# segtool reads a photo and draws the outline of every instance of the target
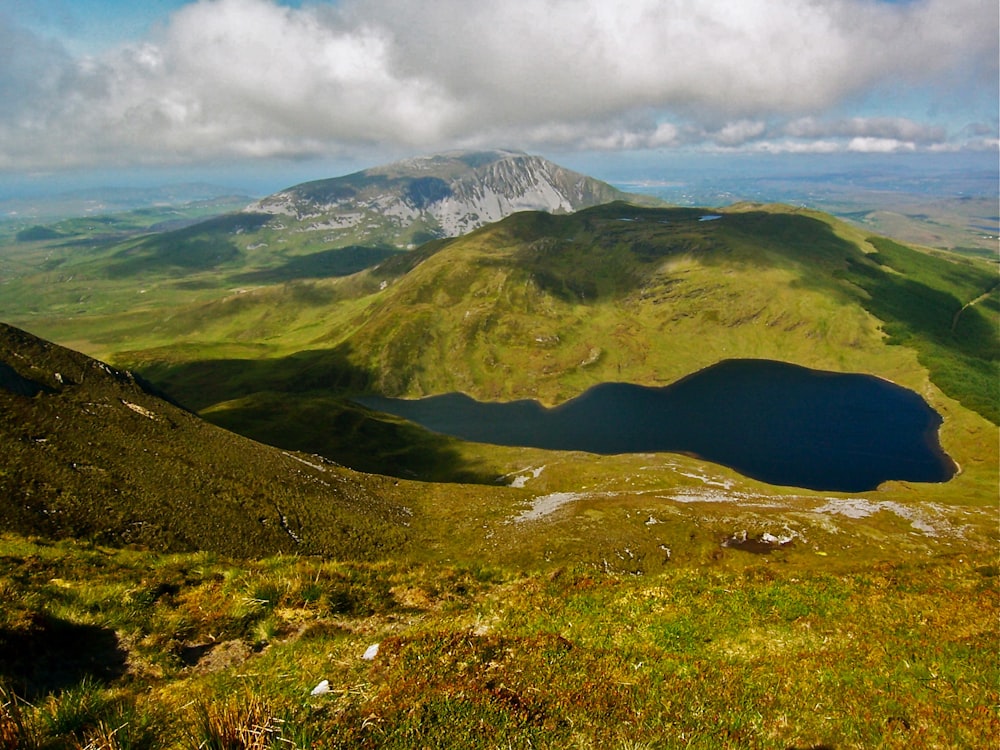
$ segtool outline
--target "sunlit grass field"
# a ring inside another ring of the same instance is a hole
[[[321,747],[757,748],[987,747],[998,734],[997,566],[989,554],[940,553],[921,559],[810,568],[749,554],[736,561],[668,568],[643,578],[575,565],[523,569],[469,562],[448,564],[398,561],[365,564],[293,557],[238,561],[207,555],[163,555],[69,543],[49,544],[8,537],[0,541],[0,583],[5,599],[0,637],[3,688],[0,733],[4,747],[238,748]]]

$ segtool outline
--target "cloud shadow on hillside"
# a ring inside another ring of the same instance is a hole
[[[404,421],[367,410],[350,402],[351,395],[376,392],[374,375],[350,362],[350,346],[344,345],[331,349],[298,352],[283,358],[202,360],[176,364],[158,363],[142,368],[141,375],[173,399],[220,427],[275,447],[321,455],[355,470],[426,481],[492,483],[496,476],[485,468],[464,458],[455,439],[432,433]]]
[[[241,274],[233,278],[237,282],[250,284],[277,283],[303,279],[331,278],[347,276],[377,265],[388,259],[407,252],[386,246],[367,246],[353,245],[347,247],[331,249],[292,258],[280,266]]]

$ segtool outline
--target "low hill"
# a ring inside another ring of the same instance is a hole
[[[883,238],[859,238],[827,216],[788,209],[751,207],[708,214],[698,209],[646,209],[618,202],[565,216],[523,213],[440,247],[415,268],[387,281],[386,289],[347,338],[357,366],[373,374],[377,391],[414,396],[458,390],[488,399],[533,397],[556,404],[596,383],[620,380],[653,385],[672,381],[727,357],[766,357],[837,370],[867,371],[915,385],[914,372],[904,372],[897,343],[915,351],[938,387],[997,422],[995,377],[1000,351],[995,335],[1000,296],[994,268],[965,259],[921,253]]]
[[[256,555],[279,552],[321,552],[365,559],[405,541],[401,529],[402,509],[379,496],[379,479],[362,477],[317,458],[292,455],[225,432],[155,394],[140,378],[0,323],[0,529],[47,536],[92,538],[119,545],[133,543],[165,549],[207,550],[236,555]]]

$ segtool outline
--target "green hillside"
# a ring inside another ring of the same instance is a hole
[[[357,353],[354,361],[375,375],[379,391],[412,396],[460,389],[483,398],[534,397],[553,404],[595,383],[614,379],[645,383],[669,382],[726,356],[763,356],[834,369],[875,372],[898,378],[885,344],[906,344],[919,352],[934,381],[948,393],[997,422],[997,394],[983,382],[948,380],[937,361],[950,360],[956,369],[996,375],[996,269],[966,260],[937,258],[878,238],[862,244],[839,235],[829,220],[783,210],[723,212],[717,220],[701,221],[702,212],[683,209],[639,210],[619,203],[565,217],[520,215],[452,243],[399,280],[346,339]]]
[[[986,263],[918,252],[893,243],[893,257],[885,255],[886,240],[857,238],[830,219],[783,210],[729,211],[715,221],[698,221],[703,212],[689,209],[644,209],[616,204],[565,216],[524,213],[465,237],[435,245],[396,270],[392,261],[345,283],[316,282],[287,288],[337,305],[286,305],[272,327],[262,319],[277,297],[267,289],[178,314],[182,324],[206,329],[190,339],[271,342],[274,355],[300,349],[350,348],[350,360],[381,393],[416,395],[459,389],[486,398],[536,397],[551,404],[603,380],[665,383],[726,356],[769,356],[832,369],[855,369],[895,375],[906,355],[885,348],[886,343],[936,351],[940,356],[971,357],[968,367],[989,369],[997,351],[990,334],[994,321],[995,270]],[[982,411],[996,418],[989,405],[993,397],[979,400]],[[948,388],[955,397],[966,398],[960,384]],[[164,326],[163,336],[182,334],[178,327]]]
[[[342,399],[360,393],[415,396],[459,390],[486,400],[534,398],[548,404],[560,403],[603,381],[622,381],[661,386],[728,357],[774,358],[820,369],[877,374],[925,394],[940,411],[944,396],[997,423],[996,269],[985,262],[914,250],[882,238],[868,238],[824,215],[775,207],[745,206],[707,216],[699,209],[648,209],[618,203],[563,216],[524,212],[461,238],[434,243],[353,277],[273,286],[170,312],[170,316],[132,329],[152,347],[133,349],[112,330],[93,339],[211,420],[259,439],[323,454],[365,470],[377,470],[380,453],[365,442],[341,441],[316,415],[325,413],[329,424],[359,421],[358,412]],[[395,443],[384,450],[392,473],[442,478],[432,461],[415,468]],[[946,424],[945,437],[960,464],[980,439],[956,424]],[[386,435],[393,430],[368,421],[361,432]],[[315,415],[298,423],[291,413]]]
[[[235,555],[257,555],[280,552],[321,553],[367,558],[406,544],[402,509],[381,495],[377,478],[360,477],[318,458],[292,455],[222,431],[156,395],[141,379],[34,337],[18,329],[0,324],[0,529],[54,538],[71,537],[93,539],[114,545],[137,544],[175,550],[206,550]]]

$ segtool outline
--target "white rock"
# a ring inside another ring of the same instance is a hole
[[[316,696],[314,695],[319,695],[331,692],[330,691],[329,681],[325,679],[317,684],[312,690],[310,694]]]
[[[362,659],[370,661],[374,660],[378,653],[379,649],[379,643],[370,645],[364,653]]]

